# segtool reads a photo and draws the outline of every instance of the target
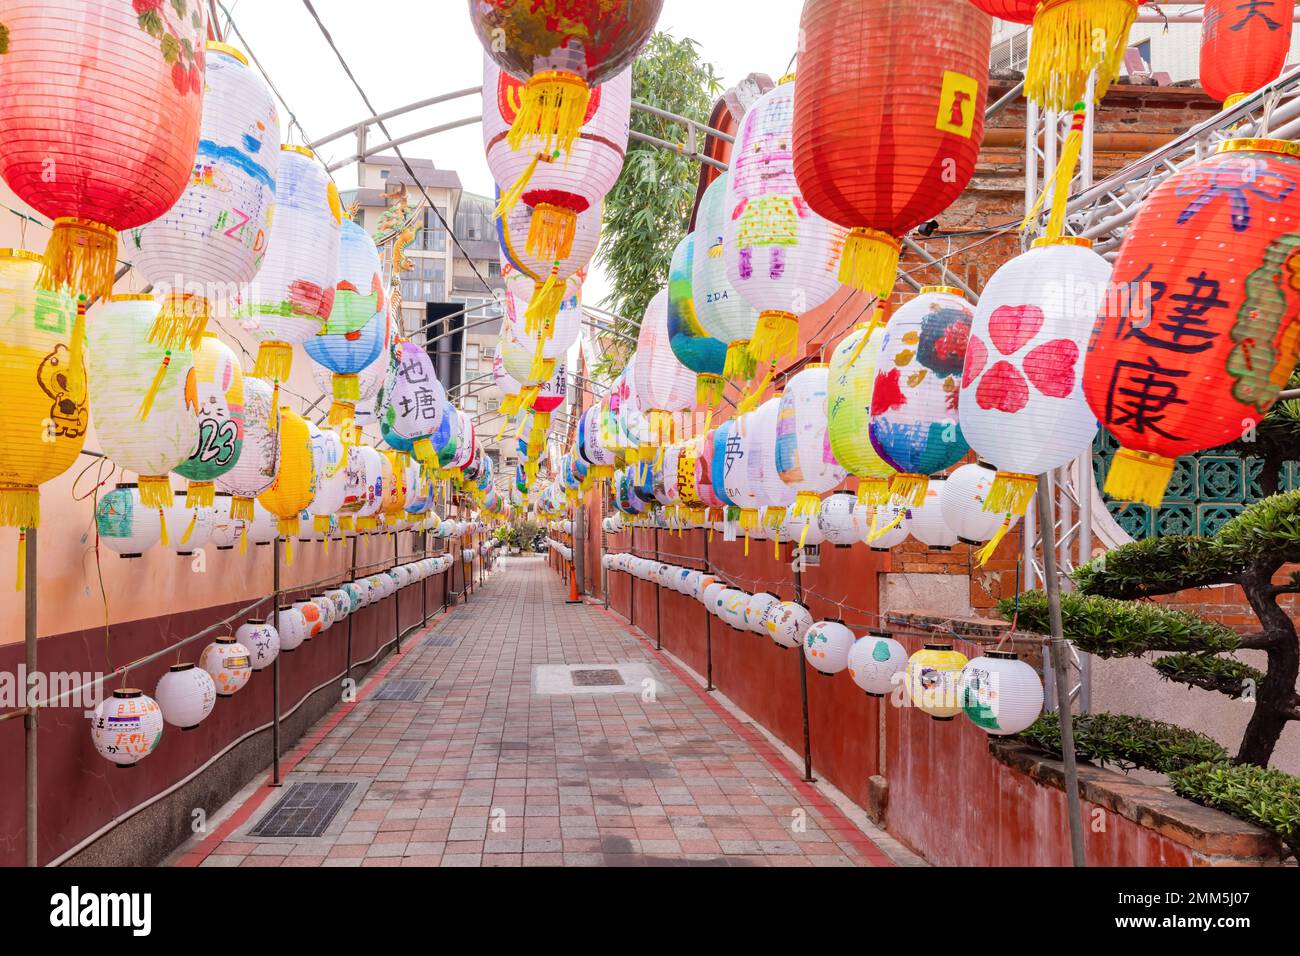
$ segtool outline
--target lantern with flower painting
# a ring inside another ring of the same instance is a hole
[[[151,338],[165,347],[186,345],[197,350],[212,308],[233,301],[239,287],[253,281],[266,254],[275,204],[275,180],[280,159],[280,120],[269,89],[241,52],[222,43],[210,42],[207,47],[201,133],[192,176],[181,198],[160,217],[123,237],[133,269],[160,292],[164,291],[162,308]]]
[[[758,310],[737,292],[731,281],[724,252],[726,228],[731,207],[728,203],[730,173],[724,171],[705,189],[697,210],[693,249],[691,255],[691,297],[699,324],[704,333],[724,346],[722,377],[726,380],[752,379],[756,366],[749,349],[758,320]],[[715,383],[711,386],[716,390],[723,386]]]
[[[197,442],[190,457],[176,467],[174,472],[188,480],[187,504],[192,507],[211,507],[215,497],[215,479],[236,467],[245,436],[243,374],[237,356],[211,332],[204,332],[193,354],[193,363],[184,383],[185,402],[195,417],[197,425]]]
[[[942,212],[964,191],[974,171],[982,136],[991,38],[990,18],[967,3],[944,0],[807,0],[802,13],[799,75],[794,98],[794,175],[811,211],[852,231],[844,247],[838,278],[871,295],[887,296],[895,284],[901,236]]]
[[[276,432],[279,466],[273,482],[256,499],[277,519],[277,533],[286,540],[286,561],[292,564],[292,539],[299,534],[301,513],[310,505],[315,496],[319,481],[315,468],[310,430],[306,421],[288,406],[280,406]]]
[[[918,506],[924,501],[928,476],[955,465],[969,451],[958,418],[960,388],[973,312],[956,288],[929,286],[893,313],[881,342],[871,400],[870,439],[878,454],[899,473],[891,479],[891,496]]]
[[[889,500],[889,484],[896,470],[877,453],[871,442],[869,429],[871,400],[880,348],[886,331],[878,316],[869,323],[861,323],[835,347],[829,365],[827,400],[828,432],[832,452],[842,467],[857,479],[857,498],[860,503],[871,505],[883,504]]]
[[[797,493],[790,517],[803,521],[803,527],[815,526],[822,496],[844,480],[846,473],[836,460],[830,446],[827,416],[827,398],[829,367],[824,364],[812,364],[804,367],[787,381],[780,403],[776,435],[776,464],[782,480]]]
[[[692,408],[695,397],[695,376],[677,358],[671,346],[668,324],[668,291],[662,288],[650,300],[641,321],[636,351],[638,359],[635,365],[634,384],[638,403],[644,411],[647,427],[642,436],[642,457],[653,453],[655,449],[676,441],[680,433],[681,416]]]
[[[230,513],[233,520],[245,522],[241,539],[241,551],[245,549],[247,525],[254,520],[254,499],[269,487],[276,477],[279,467],[279,448],[275,435],[274,389],[267,381],[250,376],[243,376],[244,407],[244,439],[234,467],[215,479],[217,491],[231,494]]]
[[[1300,227],[1300,146],[1290,141],[1243,139],[1221,142],[1216,153],[1184,167],[1164,180],[1143,202],[1118,251],[1110,286],[1126,294],[1106,296],[1084,361],[1083,386],[1089,407],[1122,446],[1114,457],[1104,485],[1108,495],[1158,507],[1178,456],[1237,440],[1269,411],[1294,369],[1300,347]]]
[[[724,376],[727,344],[714,338],[705,331],[697,316],[693,282],[696,233],[691,232],[676,245],[670,264],[667,325],[670,346],[678,361],[696,376],[695,405],[713,410],[721,404],[725,382]]]
[[[764,94],[744,116],[734,145],[726,199],[727,216],[724,228],[724,254],[729,282],[759,314],[749,349],[753,362],[762,363],[796,355],[799,315],[824,303],[840,288],[837,266],[846,231],[819,215],[805,199],[796,180],[793,144],[793,120],[796,89],[802,82],[786,82]]]
[[[199,142],[204,85],[206,10],[200,0],[8,0],[0,11],[4,26],[0,68],[0,174],[19,198],[54,221],[39,285],[105,299],[112,292],[118,260],[118,232],[152,222],[176,204],[190,182]]]
[[[1290,47],[1295,0],[1206,0],[1202,14],[1199,74],[1202,87],[1215,99],[1230,107],[1243,97],[1277,78],[1285,63]]]

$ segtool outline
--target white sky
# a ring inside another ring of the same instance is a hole
[[[416,101],[482,83],[482,50],[469,22],[466,0],[313,0],[314,6],[378,112],[385,112]],[[305,129],[308,141],[316,140],[370,115],[301,0],[222,0],[246,42]],[[700,44],[702,57],[713,64],[727,87],[751,72],[764,72],[776,78],[784,73],[796,46],[802,0],[665,0],[658,27],[676,37],[689,36]],[[432,159],[438,167],[457,170],[465,190],[490,195],[493,185],[483,154],[480,127],[476,124],[402,146],[405,156]],[[388,121],[394,138],[481,113],[481,99],[475,95]],[[350,136],[321,149],[322,158],[329,162],[352,155],[355,140]],[[594,273],[587,282],[587,301],[597,303],[609,288],[603,276]],[[350,168],[335,173],[342,188],[356,183]],[[288,132],[288,116],[282,116],[286,139],[304,142],[298,131]],[[239,46],[232,32],[226,39]],[[377,132],[370,143],[383,141]]]

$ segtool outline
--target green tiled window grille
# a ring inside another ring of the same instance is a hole
[[[1134,539],[1170,534],[1196,534],[1208,536],[1261,496],[1260,479],[1263,463],[1261,459],[1213,450],[1179,458],[1161,506],[1157,510],[1141,504],[1114,501],[1103,494],[1112,517]],[[1093,462],[1098,485],[1102,486],[1112,458],[1119,445],[1110,433],[1101,430],[1094,441]],[[1288,461],[1280,474],[1279,490],[1284,491],[1300,487],[1300,461]]]

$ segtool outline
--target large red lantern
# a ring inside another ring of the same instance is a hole
[[[204,80],[205,5],[198,0],[6,0],[0,7],[7,44],[0,63],[0,174],[19,198],[54,221],[41,276],[42,288],[65,289],[105,298],[112,292],[118,253],[117,231],[149,223],[168,211],[189,184],[198,145]]]
[[[1239,139],[1221,143],[1216,153],[1169,176],[1144,200],[1119,249],[1111,284],[1094,329],[1084,369],[1084,391],[1091,410],[1121,443],[1105,481],[1106,493],[1158,507],[1178,456],[1241,439],[1268,411],[1296,365],[1300,335],[1300,144],[1281,140]]]
[[[895,282],[901,235],[945,209],[963,191],[973,174],[983,130],[991,31],[990,17],[968,4],[941,0],[806,0],[802,17],[802,37],[794,115],[794,164],[798,187],[814,213],[852,230],[842,253],[839,280],[874,295],[887,296]]]
[[[1283,68],[1290,46],[1294,0],[1207,0],[1204,6],[1201,31],[1200,66],[1200,82],[1208,94],[1228,107],[1245,95],[1275,79]]]

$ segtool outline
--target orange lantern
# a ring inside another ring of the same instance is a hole
[[[1294,0],[1207,0],[1203,11],[1199,68],[1201,83],[1207,93],[1228,108],[1245,95],[1267,84],[1278,76],[1285,62],[1290,46]]]
[[[982,136],[991,34],[989,16],[969,5],[948,0],[807,0],[803,10],[801,47],[794,113],[794,165],[798,186],[812,211],[851,230],[840,261],[839,280],[876,296],[887,295],[895,283],[901,235],[943,211],[964,190],[973,173]]]
[[[206,24],[205,4],[138,0],[9,0],[2,7],[5,46],[0,60],[0,173],[18,197],[55,222],[46,250],[40,285],[105,298],[112,292],[118,256],[117,232],[153,221],[169,211],[189,184],[198,146],[203,95]]]
[[[1296,366],[1300,337],[1300,144],[1281,140],[1239,139],[1221,143],[1216,153],[1169,176],[1144,200],[1118,251],[1111,286],[1094,329],[1082,380],[1088,404],[1100,421],[1121,443],[1105,481],[1106,493],[1158,507],[1178,456],[1240,439],[1266,414]]]

